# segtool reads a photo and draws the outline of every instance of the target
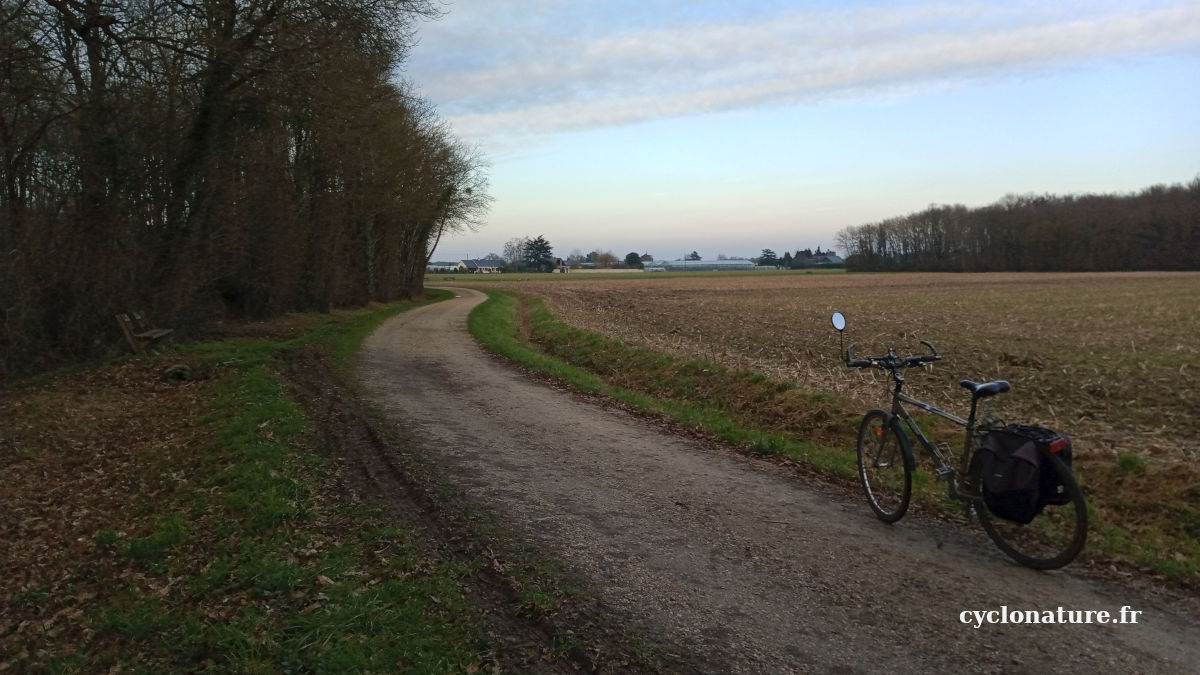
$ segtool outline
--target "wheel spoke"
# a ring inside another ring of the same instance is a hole
[[[1062,505],[1046,505],[1038,516],[1029,524],[1021,524],[998,518],[981,505],[976,508],[981,524],[1000,549],[1021,564],[1038,569],[1054,569],[1070,563],[1082,549],[1086,540],[1087,528],[1087,516],[1086,503],[1077,482],[1063,463],[1051,455],[1044,455],[1043,460],[1057,474],[1071,500]]]
[[[859,433],[858,458],[860,480],[872,508],[878,517],[891,523],[902,517],[907,508],[911,490],[911,480],[903,461],[903,456],[895,433],[888,424],[889,416],[884,411],[871,411],[864,419]]]

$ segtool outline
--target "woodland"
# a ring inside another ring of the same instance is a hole
[[[962,205],[933,205],[920,212],[843,229],[837,236],[838,247],[844,252],[847,271],[957,271],[962,272],[1039,271],[1200,270],[1200,176],[1185,185],[1155,185],[1134,194],[1008,196],[994,204],[972,209]]]
[[[420,296],[427,254],[443,234],[476,226],[489,204],[485,161],[477,151],[454,138],[431,105],[413,94],[397,75],[415,41],[415,22],[438,17],[440,4],[426,0],[0,0],[0,376],[100,354],[120,338],[114,315],[135,309],[179,330],[229,318],[255,318]]]

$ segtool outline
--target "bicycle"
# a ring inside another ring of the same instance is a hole
[[[979,445],[985,434],[1000,427],[992,423],[977,424],[980,401],[1011,391],[1010,382],[1001,380],[980,383],[965,379],[959,383],[971,393],[970,413],[965,419],[903,393],[905,380],[900,370],[940,360],[941,356],[930,342],[920,341],[930,353],[901,357],[891,348],[885,355],[853,359],[854,343],[842,353],[847,367],[877,368],[891,374],[891,410],[873,409],[866,413],[858,430],[857,450],[858,475],[872,510],[881,521],[894,524],[907,513],[912,490],[912,475],[916,468],[910,433],[933,461],[936,480],[947,482],[949,498],[962,502],[967,516],[977,518],[993,542],[1017,563],[1036,569],[1054,569],[1066,565],[1078,555],[1086,542],[1088,517],[1085,497],[1069,466],[1055,454],[1039,446],[1040,459],[1061,486],[1061,504],[1044,505],[1031,523],[1023,524],[995,516],[985,503]],[[950,443],[932,443],[903,405],[909,404],[965,427],[962,453],[957,470],[949,461]],[[836,311],[831,320],[840,337],[846,326],[845,316]]]

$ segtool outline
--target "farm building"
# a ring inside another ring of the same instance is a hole
[[[823,251],[818,247],[815,253],[808,249],[796,252],[791,264],[792,268],[801,268],[827,266],[834,266],[843,264],[845,261],[831,250]]]
[[[669,271],[711,271],[734,270],[754,270],[755,264],[749,260],[675,260],[673,261],[660,261],[660,266]]]
[[[504,263],[502,260],[488,259],[480,260],[460,260],[457,266],[457,271],[475,274],[499,273],[501,267]]]
[[[436,261],[427,263],[427,272],[434,273],[447,273],[457,271],[459,263],[455,262],[439,261]]]

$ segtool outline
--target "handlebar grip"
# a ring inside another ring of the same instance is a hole
[[[849,361],[848,359],[847,364],[850,367],[855,367],[860,368],[872,366],[872,362],[868,360],[859,360]]]

